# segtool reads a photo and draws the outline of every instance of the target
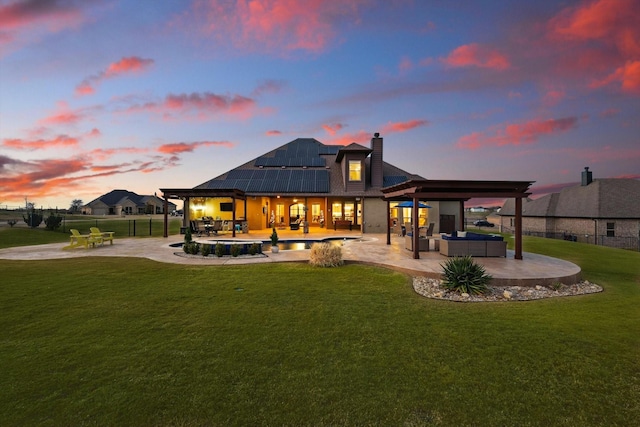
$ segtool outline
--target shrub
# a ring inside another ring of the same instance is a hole
[[[270,237],[272,247],[273,246],[277,246],[279,240],[277,232],[275,228],[275,226],[272,230],[272,233]]]
[[[241,246],[237,244],[232,244],[230,248],[230,252],[233,257],[237,257],[241,252]]]
[[[60,227],[60,226],[62,222],[62,216],[51,213],[45,220],[46,229],[49,230],[55,230]]]
[[[18,221],[14,219],[11,219],[6,222],[10,225],[11,229]]]
[[[207,257],[211,252],[211,245],[209,244],[203,244],[201,250],[201,252],[202,256]]]
[[[254,243],[249,247],[248,251],[250,255],[255,255],[261,252],[260,248],[260,244],[256,243]]]
[[[319,267],[336,267],[343,264],[341,247],[333,245],[329,243],[315,243],[311,246],[310,259],[310,264]]]
[[[191,243],[192,241],[192,236],[191,231],[189,227],[187,227],[185,232],[184,241],[186,243]]]
[[[442,264],[444,277],[443,285],[446,289],[456,291],[460,293],[477,294],[482,294],[486,292],[488,283],[493,277],[487,274],[483,266],[478,264],[469,256],[451,258]]]
[[[225,255],[226,254],[226,250],[225,245],[221,243],[217,243],[215,246],[215,253],[217,257],[221,257]]]
[[[28,225],[33,228],[36,228],[42,223],[43,219],[43,215],[40,213],[38,213],[33,210],[32,210],[28,212],[26,218],[24,215],[23,218],[24,222]]]
[[[198,254],[200,247],[199,243],[193,242],[189,242],[191,243],[187,243],[183,244],[183,250],[185,253],[194,255]]]

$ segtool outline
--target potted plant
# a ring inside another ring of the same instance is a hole
[[[274,226],[272,233],[270,237],[271,243],[271,252],[274,253],[278,253],[279,251],[278,242],[279,240],[277,232]]]

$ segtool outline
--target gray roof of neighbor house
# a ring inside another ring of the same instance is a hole
[[[354,143],[346,147],[334,145],[326,145],[313,138],[298,138],[240,166],[195,187],[197,189],[212,189],[235,188],[250,194],[306,195],[311,196],[322,194],[341,195],[378,196],[382,194],[379,188],[372,188],[368,184],[364,192],[350,193],[345,191],[341,167],[336,161],[340,153],[351,151],[370,153],[370,149]],[[383,186],[389,186],[411,179],[424,179],[387,163],[383,163]],[[365,168],[370,172],[370,157],[365,160]]]
[[[527,199],[523,201],[523,216],[538,217],[592,218],[599,218],[640,219],[640,180],[632,179],[595,179],[588,185],[579,185],[565,188],[558,193],[553,193],[534,200]],[[514,200],[506,200],[504,205],[500,211],[500,215],[514,216]]]
[[[164,200],[154,195],[139,195],[133,192],[125,190],[112,190],[112,191],[101,196],[88,203],[87,205],[91,205],[99,201],[103,203],[108,206],[114,206],[121,205],[125,200],[129,200],[137,206],[144,206],[149,199],[156,198],[161,201]],[[176,205],[170,202],[168,203],[175,206]]]

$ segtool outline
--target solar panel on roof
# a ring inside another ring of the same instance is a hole
[[[383,179],[383,187],[387,187],[391,186],[407,181],[407,177],[405,176],[384,176]]]
[[[302,185],[303,181],[301,180],[291,180],[290,182],[289,180],[288,190],[286,191],[291,192],[302,192]]]
[[[276,192],[287,192],[288,186],[288,181],[284,180],[279,180],[274,182],[274,186],[273,191]]]
[[[277,180],[279,171],[277,170],[269,170],[265,171],[265,179],[268,180],[274,181]]]

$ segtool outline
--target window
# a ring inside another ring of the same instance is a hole
[[[279,224],[284,224],[284,204],[280,204],[280,203],[276,205],[276,222]]]
[[[361,161],[357,160],[350,160],[349,163],[349,181],[361,181],[361,176],[362,166]]]
[[[615,237],[615,223],[613,222],[607,222],[607,226],[606,233],[607,237]]]
[[[333,203],[332,206],[332,216],[335,222],[336,219],[342,219],[342,204],[340,203]]]

